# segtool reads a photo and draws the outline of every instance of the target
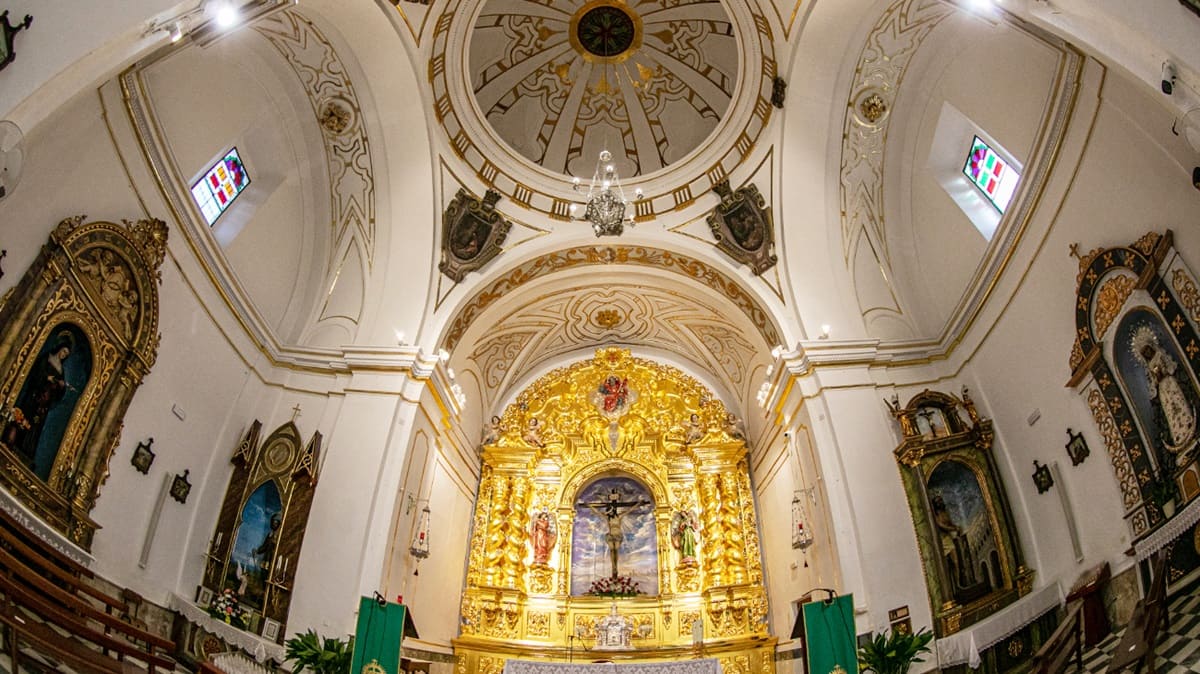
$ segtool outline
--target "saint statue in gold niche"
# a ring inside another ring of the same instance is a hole
[[[550,556],[557,540],[557,531],[553,518],[547,510],[543,510],[534,516],[531,526],[531,536],[534,554],[534,565],[547,565]]]
[[[696,546],[698,525],[696,516],[691,510],[681,510],[676,512],[673,518],[671,531],[672,545],[680,552],[680,564],[696,564]]]

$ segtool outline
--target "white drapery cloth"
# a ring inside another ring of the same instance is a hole
[[[1062,604],[1064,600],[1059,586],[1056,582],[1036,590],[993,615],[957,633],[936,641],[936,649],[939,665],[943,667],[966,663],[974,670],[981,664],[980,654],[987,649],[1018,631],[1044,614]]]
[[[1143,561],[1151,556],[1155,552],[1185,533],[1200,520],[1200,498],[1196,498],[1188,505],[1165,524],[1151,534],[1134,545],[1137,561]]]
[[[269,658],[282,663],[285,656],[284,646],[264,640],[255,635],[214,619],[203,609],[195,605],[187,599],[173,593],[169,597],[168,607],[184,616],[189,621],[214,634],[228,644],[235,646],[252,655],[257,661],[262,662]]]

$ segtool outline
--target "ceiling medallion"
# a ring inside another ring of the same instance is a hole
[[[871,126],[880,124],[888,115],[890,108],[882,91],[870,88],[862,91],[858,94],[854,103],[854,114],[859,123]]]
[[[600,309],[595,313],[593,318],[595,323],[604,329],[611,330],[623,321],[623,316],[620,310],[613,308]]]
[[[639,16],[620,0],[592,0],[581,7],[571,18],[568,31],[569,40],[573,48],[586,60],[598,63],[620,63],[627,59],[641,46],[643,25]]]

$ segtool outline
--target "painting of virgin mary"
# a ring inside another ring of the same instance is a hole
[[[0,439],[5,446],[12,451],[42,480],[48,480],[66,430],[76,406],[91,374],[91,350],[87,338],[77,326],[65,323],[56,327],[41,347],[18,394],[15,405],[8,413]]]

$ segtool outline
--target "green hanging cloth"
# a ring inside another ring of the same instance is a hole
[[[843,595],[828,601],[816,601],[802,605],[807,661],[808,674],[859,674],[852,595]]]

